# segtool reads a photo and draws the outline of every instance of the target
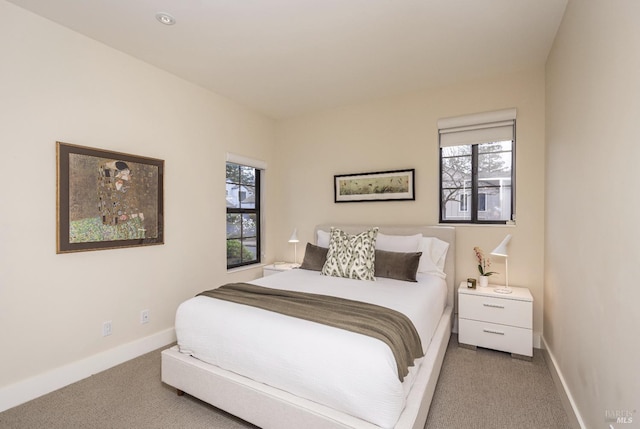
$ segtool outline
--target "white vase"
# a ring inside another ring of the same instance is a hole
[[[479,278],[479,286],[482,287],[487,287],[489,283],[489,276],[482,276],[482,274]]]

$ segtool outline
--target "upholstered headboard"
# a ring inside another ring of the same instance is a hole
[[[448,291],[447,305],[454,306],[455,281],[455,256],[456,252],[455,243],[455,228],[444,226],[431,226],[423,225],[413,226],[409,225],[405,226],[393,225],[358,225],[352,224],[348,225],[340,224],[327,224],[323,225],[317,225],[314,232],[314,241],[317,240],[317,230],[328,231],[333,227],[338,228],[350,234],[358,233],[374,226],[379,227],[379,232],[389,235],[408,235],[421,234],[425,237],[434,237],[449,243],[449,247],[445,263],[444,271],[446,275],[446,280]]]

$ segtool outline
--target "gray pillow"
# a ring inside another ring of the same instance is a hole
[[[319,247],[314,245],[310,243],[307,243],[306,247],[303,261],[300,267],[302,269],[317,271],[321,271],[325,263],[328,251],[328,248]]]
[[[375,276],[388,278],[412,282],[417,282],[416,276],[419,265],[422,252],[408,253],[375,250]]]

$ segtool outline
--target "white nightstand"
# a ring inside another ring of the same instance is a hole
[[[511,353],[513,357],[522,357],[531,358],[533,354],[532,316],[533,306],[533,298],[528,288],[510,287],[514,291],[510,294],[503,294],[493,291],[498,285],[469,289],[466,281],[461,283],[458,292],[458,305],[459,327],[458,340],[461,345],[494,349]]]
[[[299,267],[301,264],[282,262],[266,265],[263,268],[263,277],[265,276],[272,275],[277,273],[294,269]]]

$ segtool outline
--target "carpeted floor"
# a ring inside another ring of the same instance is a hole
[[[75,428],[116,429],[160,429],[169,428],[246,429],[254,426],[187,395],[178,397],[173,389],[160,383],[160,349],[0,414],[0,429],[71,429]],[[490,429],[494,428],[567,429],[569,423],[542,354],[538,350],[531,362],[512,359],[508,354],[482,349],[475,351],[458,347],[455,334],[450,342],[425,429]]]
[[[430,410],[425,429],[496,429],[501,428],[536,429],[567,429],[571,427],[555,385],[541,351],[534,349],[534,356],[531,362],[511,358],[510,354],[479,348],[475,350],[458,347],[457,335],[453,335],[449,344]]]

